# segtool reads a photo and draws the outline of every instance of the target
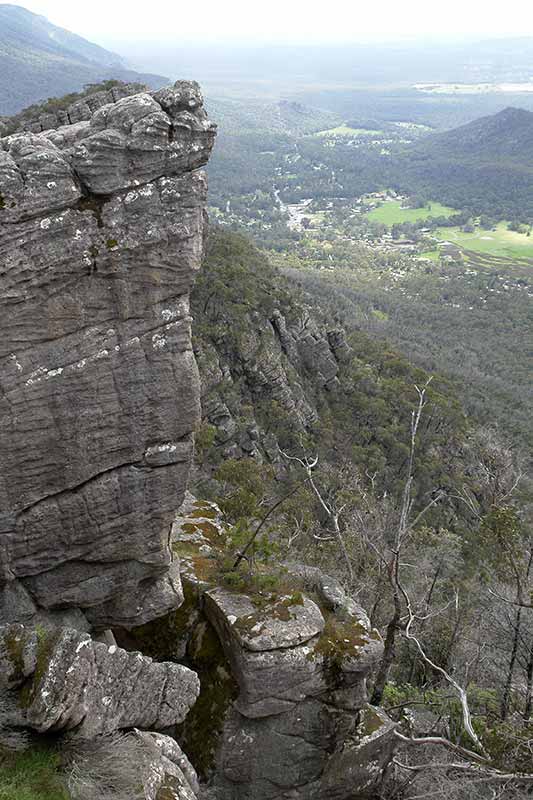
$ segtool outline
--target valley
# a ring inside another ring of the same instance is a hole
[[[408,193],[395,181],[397,165],[405,158],[406,147],[423,148],[431,138],[431,128],[413,123],[386,122],[379,128],[371,123],[346,120],[327,130],[319,130],[322,119],[314,121],[310,108],[305,116],[310,129],[294,133],[289,108],[284,127],[274,138],[264,130],[246,136],[246,147],[239,150],[240,167],[236,175],[232,170],[236,162],[229,157],[243,140],[242,134],[223,134],[225,140],[211,162],[211,219],[223,228],[246,233],[291,280],[319,298],[328,297],[337,312],[361,329],[392,342],[422,368],[443,373],[454,381],[467,410],[482,424],[497,425],[521,447],[533,447],[533,424],[530,413],[533,366],[533,240],[530,235],[533,218],[516,210],[513,221],[477,208],[475,195],[467,198],[470,207],[454,207],[428,194]]]
[[[18,6],[0,5],[0,195],[0,716],[0,800],[509,800],[527,800],[533,781],[533,144],[533,38],[299,44],[231,41],[221,32],[232,11],[224,5],[217,27],[205,12],[200,23],[215,31],[214,40],[184,41],[185,11],[155,1],[149,16],[130,5],[115,23],[110,4],[98,46]],[[158,11],[170,33],[152,44],[136,33],[124,50],[112,41],[135,17],[144,30]]]

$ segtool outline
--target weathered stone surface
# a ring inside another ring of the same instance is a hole
[[[376,783],[393,756],[397,740],[394,734],[396,726],[380,709],[367,705],[362,709],[353,736],[347,740],[342,748],[337,748],[329,759],[321,780],[320,792],[316,797],[326,797],[332,800],[353,800],[352,786],[357,786],[357,798],[374,798]]]
[[[143,782],[145,800],[188,800],[197,800],[199,788],[196,772],[175,740],[167,736],[152,732],[136,731],[136,734],[154,756],[149,762]]]
[[[195,673],[183,666],[169,663],[157,663],[137,652],[129,653],[120,648],[92,640],[89,635],[67,628],[57,630],[35,631],[20,625],[0,627],[0,683],[20,691],[20,723],[39,732],[76,729],[77,735],[87,739],[118,730],[135,727],[160,730],[182,721],[198,696],[200,683]]]
[[[207,613],[213,618],[217,616],[221,617],[241,647],[251,651],[263,651],[276,650],[294,647],[304,643],[322,632],[325,623],[320,610],[312,600],[299,594],[295,597],[284,595],[258,610],[248,597],[227,591],[222,588],[217,588],[205,594],[205,602],[209,609]]]
[[[0,463],[0,580],[18,580],[38,608],[83,607],[95,625],[138,625],[182,602],[178,574],[167,575],[172,559],[169,538],[172,520],[183,496],[191,461],[193,432],[199,416],[199,380],[190,340],[189,289],[200,264],[205,224],[206,177],[198,168],[207,161],[216,132],[203,110],[198,85],[180,82],[160,93],[129,96],[106,105],[102,96],[68,112],[72,124],[42,133],[17,133],[0,140]]]
[[[197,648],[193,643],[203,637],[207,620],[215,630],[238,688],[238,696],[222,697],[223,684],[204,685],[198,705],[203,708],[216,710],[216,727],[219,731],[210,785],[217,800],[320,800],[329,796],[342,800],[363,797],[375,790],[394,747],[393,725],[383,712],[367,707],[366,679],[380,659],[384,646],[378,633],[372,629],[366,614],[345,592],[335,579],[298,564],[286,565],[294,586],[293,594],[271,594],[264,592],[252,596],[216,585],[218,560],[226,538],[218,531],[220,512],[213,504],[194,502],[190,497],[173,527],[173,544],[182,555],[183,579],[197,589],[197,615],[190,617],[191,631],[187,653],[194,666]],[[185,730],[184,747],[198,739],[189,718]],[[306,588],[312,590],[316,603],[305,595]],[[193,719],[203,719],[194,709]]]
[[[66,103],[64,107],[52,112],[47,112],[39,115],[32,119],[9,121],[4,124],[0,122],[0,137],[16,131],[27,131],[37,133],[62,126],[74,124],[81,120],[88,120],[94,111],[105,105],[117,102],[121,99],[138,93],[145,87],[137,83],[122,83],[110,89],[96,92],[75,103]]]

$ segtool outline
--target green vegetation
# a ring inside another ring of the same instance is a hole
[[[429,370],[441,370],[453,380],[468,414],[479,423],[498,426],[512,436],[519,447],[533,445],[533,422],[530,412],[531,397],[532,351],[528,345],[533,327],[533,311],[530,294],[533,281],[530,267],[517,267],[507,260],[499,262],[492,257],[488,264],[484,255],[469,252],[466,264],[416,263],[406,257],[394,267],[385,265],[368,268],[363,264],[357,269],[337,269],[333,272],[304,270],[290,271],[291,277],[338,315],[363,329],[375,340],[389,339],[399,349],[409,353],[412,362]],[[372,313],[376,308],[381,314]]]
[[[60,769],[60,755],[55,749],[45,747],[41,745],[22,752],[11,752],[3,751],[0,747],[0,800],[68,800],[69,796],[64,785]]]
[[[517,108],[508,108],[494,115],[478,119],[454,130],[428,137],[415,146],[400,153],[391,166],[391,175],[395,174],[394,184],[399,183],[406,190],[428,197],[438,197],[450,205],[467,210],[472,214],[488,214],[500,219],[527,221],[533,213],[533,171],[531,164],[533,153],[533,113]]]
[[[533,239],[525,233],[520,233],[508,229],[508,223],[500,221],[494,229],[486,230],[478,226],[472,231],[466,232],[459,227],[444,228],[438,229],[435,233],[442,240],[453,242],[463,249],[470,251],[514,259],[529,258],[533,259]]]
[[[290,416],[262,389],[262,395],[252,398],[250,413],[269,431],[275,432],[282,447],[291,449],[302,443],[328,461],[328,454],[335,451],[337,459],[348,458],[363,471],[378,471],[388,491],[395,491],[398,468],[404,462],[409,433],[405,426],[415,395],[414,384],[425,381],[425,373],[413,366],[387,343],[361,331],[352,306],[338,301],[334,287],[337,273],[298,273],[294,276],[301,279],[309,293],[321,292],[322,311],[313,300],[315,320],[329,330],[333,325],[346,325],[351,356],[339,374],[339,392],[325,393],[310,373],[292,374],[292,379],[300,382],[307,396],[320,409],[320,421],[308,430],[298,430]],[[266,327],[275,309],[289,321],[298,321],[306,311],[306,295],[295,292],[266,258],[241,236],[212,228],[207,257],[192,295],[192,308],[196,323],[194,333],[201,364],[204,353],[215,346],[235,369],[232,384],[221,384],[218,390],[235,418],[242,421],[244,432],[247,424],[247,410],[243,398],[250,397],[250,388],[241,366],[249,352],[253,332]],[[421,447],[420,458],[428,481],[436,478],[435,469],[439,470],[435,450],[460,434],[464,428],[464,418],[447,381],[436,377],[431,387],[434,415]],[[223,464],[220,476],[228,484],[220,499],[231,518],[237,521],[240,507],[250,516],[250,486],[233,491]],[[260,474],[246,473],[246,479],[265,494],[274,483],[266,468]],[[377,303],[373,306],[396,317],[396,312]],[[204,459],[212,459],[212,448],[202,454]],[[375,323],[386,324],[386,318]]]
[[[389,200],[378,206],[367,214],[368,219],[375,222],[379,222],[389,226],[397,223],[422,221],[432,217],[449,217],[458,212],[454,209],[443,205],[437,202],[430,202],[423,207],[417,208],[408,208],[403,206],[401,201]]]
[[[341,621],[330,613],[326,615],[326,624],[314,648],[308,655],[308,659],[312,660],[321,655],[330,667],[340,669],[344,661],[351,661],[356,660],[360,657],[362,649],[372,640],[379,640],[380,636],[375,630],[369,634],[364,626],[352,619]]]

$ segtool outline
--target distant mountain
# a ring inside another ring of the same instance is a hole
[[[498,159],[513,160],[520,166],[528,165],[533,167],[533,113],[519,108],[507,108],[498,113],[481,118],[453,130],[431,136],[421,142],[418,149],[420,153],[425,153],[431,157],[435,156],[468,159],[473,156],[477,159],[492,162]]]
[[[519,108],[507,108],[496,114],[481,118],[453,130],[429,136],[402,154],[396,163],[397,181],[410,191],[440,199],[450,205],[494,216],[516,219],[533,217],[533,113]]]
[[[51,24],[45,17],[37,15],[17,5],[1,4],[0,9],[0,114],[12,114],[24,107],[48,97],[61,95],[81,89],[86,84],[112,78],[146,83],[156,88],[169,81],[163,76],[148,74],[141,74],[131,70],[120,56],[60,27]]]

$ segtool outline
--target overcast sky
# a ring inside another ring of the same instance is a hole
[[[477,0],[447,0],[442,3],[431,3],[426,0],[318,0],[147,0],[88,0],[27,0],[18,4],[45,15],[54,23],[97,41],[139,38],[147,39],[170,38],[211,40],[217,38],[303,41],[338,41],[387,39],[423,36],[429,34],[433,36],[472,36],[533,35],[533,3],[529,0],[508,0],[503,4]]]

